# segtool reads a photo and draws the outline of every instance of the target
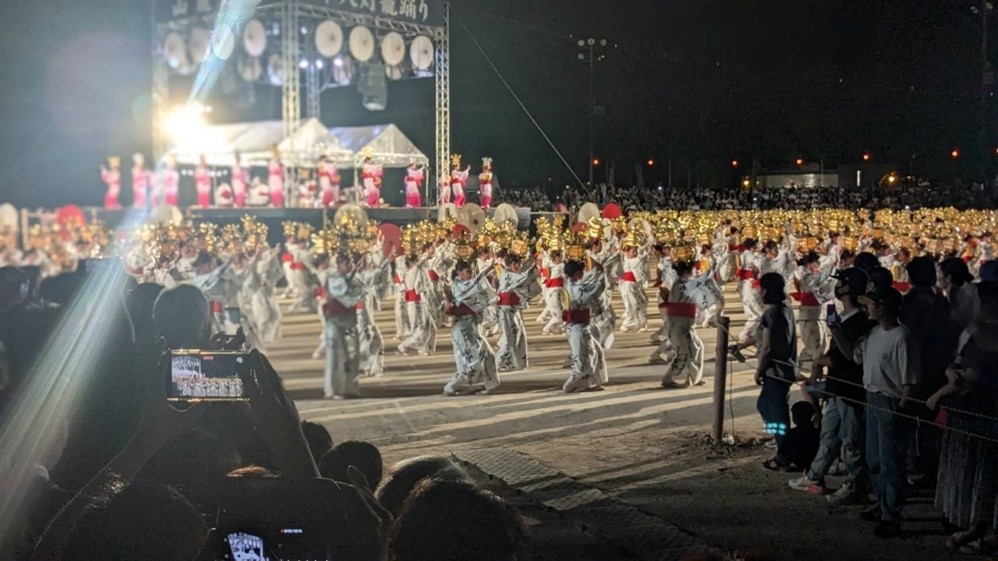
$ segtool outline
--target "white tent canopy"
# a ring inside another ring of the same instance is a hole
[[[169,152],[180,165],[196,165],[202,153],[210,166],[230,166],[234,161],[234,152],[240,152],[244,165],[265,165],[270,158],[272,146],[277,146],[287,162],[298,158],[300,167],[313,167],[320,155],[325,154],[341,169],[359,166],[367,152],[386,168],[405,168],[411,159],[424,165],[430,164],[428,158],[393,124],[372,126],[327,128],[314,117],[302,121],[296,133],[290,137],[284,137],[282,121],[276,120],[206,126],[196,137],[175,146]]]
[[[421,164],[428,166],[430,161],[395,124],[355,127],[341,127],[331,129],[331,134],[340,141],[341,146],[354,154],[354,161],[350,167],[356,167],[360,165],[368,151],[375,160],[386,168],[402,168],[407,167],[411,159]]]

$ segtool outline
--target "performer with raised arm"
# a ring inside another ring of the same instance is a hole
[[[271,206],[278,208],[284,207],[285,189],[285,174],[280,152],[276,144],[271,149],[271,158],[268,163],[268,178],[267,185],[269,189],[269,201]]]
[[[666,307],[669,319],[669,335],[670,345],[674,352],[674,356],[661,384],[663,388],[678,388],[682,385],[676,380],[685,378],[685,386],[690,387],[703,384],[703,344],[696,331],[695,324],[697,309],[691,290],[690,282],[694,268],[694,255],[689,247],[680,247],[676,251],[673,267],[677,277],[669,293]]]
[[[241,163],[241,154],[237,151],[234,155],[234,163],[231,169],[231,193],[234,207],[241,208],[246,206],[247,194],[249,181],[247,172]],[[217,197],[216,198],[216,204],[222,206]]]
[[[317,167],[318,183],[320,192],[322,208],[333,208],[339,204],[341,178],[335,165],[329,160],[327,156],[323,155],[319,159]]]
[[[162,197],[154,197],[154,204],[164,203],[173,206],[177,206],[179,197],[179,188],[180,174],[176,167],[176,159],[171,155],[167,155],[165,162],[165,166],[161,174],[160,179],[162,191]]]
[[[450,175],[451,190],[454,204],[458,207],[463,207],[466,203],[466,195],[465,191],[470,173],[471,168],[470,164],[465,170],[460,170],[461,162],[461,154],[455,154],[451,156],[452,169]]]
[[[406,208],[418,208],[422,206],[422,202],[421,189],[425,174],[425,167],[416,163],[415,158],[410,158],[406,173],[404,184],[404,188],[406,199]]]
[[[364,188],[365,204],[368,207],[376,207],[380,205],[380,199],[381,180],[383,173],[383,167],[375,162],[369,150],[366,150],[364,160],[361,169],[361,174],[362,184]]]
[[[650,250],[640,231],[631,229],[625,236],[622,245],[622,257],[623,273],[620,279],[619,289],[624,308],[623,318],[621,328],[621,332],[632,332],[645,331],[647,327],[647,297],[645,293],[645,286],[648,280],[648,259]]]
[[[528,350],[526,332],[523,322],[522,313],[527,307],[530,300],[540,294],[541,288],[537,281],[537,271],[532,262],[524,267],[523,263],[529,249],[525,240],[518,239],[513,241],[505,260],[505,267],[499,275],[498,294],[498,319],[501,333],[498,345],[498,371],[503,372],[511,372],[525,369],[528,365]]]
[[[434,288],[427,271],[427,256],[420,257],[418,253],[425,243],[419,236],[416,228],[410,227],[403,231],[403,245],[406,249],[405,270],[402,276],[404,289],[403,298],[406,303],[406,315],[409,321],[409,335],[398,347],[399,353],[406,355],[415,350],[424,355],[428,355],[435,351],[437,325],[431,309],[436,300],[433,293]]]
[[[451,176],[446,173],[441,176],[438,184],[439,194],[439,199],[438,201],[440,205],[451,203],[452,199],[451,182]]]
[[[480,186],[479,190],[481,207],[486,210],[490,208],[493,195],[492,182],[493,178],[492,163],[492,158],[488,157],[482,157],[482,171],[479,176]]]
[[[145,168],[143,153],[136,153],[132,155],[133,166],[131,171],[133,195],[133,208],[147,208],[149,193],[152,181],[151,172]]]
[[[811,248],[804,255],[797,263],[798,267],[793,280],[797,291],[790,295],[799,302],[800,306],[798,315],[800,326],[800,331],[803,347],[798,354],[799,363],[810,362],[822,356],[825,350],[826,338],[821,322],[823,313],[822,306],[823,301],[831,301],[833,296],[822,296],[822,285],[827,284],[828,276],[820,269],[820,256]],[[805,244],[809,243],[806,237]]]
[[[602,292],[605,290],[605,278],[600,264],[594,262],[592,270],[586,271],[584,262],[585,250],[580,247],[570,247],[569,252],[569,261],[564,264],[564,273],[568,280],[567,292],[568,298],[568,307],[564,312],[564,319],[571,350],[571,374],[562,387],[566,393],[601,390],[608,381],[608,377],[603,350],[591,326],[592,306],[597,305]]]
[[[496,364],[496,356],[488,342],[482,337],[479,327],[482,312],[497,302],[497,294],[484,278],[494,265],[490,262],[475,275],[473,268],[473,254],[470,246],[459,246],[458,257],[445,314],[453,318],[452,338],[456,371],[453,377],[444,387],[444,395],[473,394],[492,390],[500,384]]]
[[[359,367],[359,349],[357,323],[357,305],[364,299],[364,289],[356,277],[361,266],[360,262],[355,263],[347,251],[337,251],[334,268],[330,271],[325,283],[326,302],[323,308],[324,315],[325,359],[324,386],[324,398],[337,400],[361,398],[358,387]]]
[[[101,178],[107,188],[104,198],[104,208],[109,209],[121,209],[120,198],[121,183],[120,162],[119,156],[110,156],[108,159],[108,167],[101,166]]]
[[[759,279],[761,260],[757,250],[757,242],[752,236],[756,235],[754,228],[746,227],[743,231],[743,235],[747,236],[744,240],[740,249],[737,272],[738,284],[738,289],[746,319],[745,323],[738,337],[739,342],[744,342],[754,334],[762,316],[763,310],[759,288]]]
[[[651,336],[651,343],[659,345],[651,355],[649,360],[650,364],[670,364],[674,355],[670,335],[670,319],[668,311],[669,297],[673,286],[677,279],[677,273],[673,266],[674,251],[671,245],[672,241],[666,241],[663,237],[656,246],[656,251],[658,255],[656,287],[658,288],[657,295],[657,305],[662,321],[662,327]]]
[[[212,184],[212,180],[210,168],[208,167],[205,154],[199,155],[199,163],[194,172],[194,178],[196,190],[198,207],[207,208],[211,206]]]

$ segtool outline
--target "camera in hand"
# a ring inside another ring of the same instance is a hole
[[[253,371],[248,353],[225,351],[172,351],[170,357],[170,367],[167,382],[167,395],[168,401],[188,402],[193,401],[244,401],[248,399],[246,389],[247,385],[253,383]]]

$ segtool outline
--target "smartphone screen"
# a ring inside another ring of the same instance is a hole
[[[210,351],[175,351],[171,354],[167,393],[168,401],[243,401],[248,399],[245,390],[245,385],[251,377],[248,354],[240,352]]]
[[[836,307],[834,303],[829,303],[826,308],[826,319],[827,325],[832,326],[838,325],[839,321],[839,316]]]

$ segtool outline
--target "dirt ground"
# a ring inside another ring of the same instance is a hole
[[[929,495],[914,496],[906,513],[904,538],[884,541],[873,537],[871,524],[858,519],[858,507],[831,508],[824,499],[788,489],[786,482],[798,474],[767,472],[760,463],[772,453],[759,444],[761,422],[754,408],[759,388],[753,384],[749,364],[728,363],[732,373],[726,395],[725,432],[734,434],[739,444],[715,449],[706,442],[712,417],[715,330],[701,332],[705,345],[707,386],[665,391],[657,385],[665,367],[648,365],[649,333],[621,334],[607,356],[611,382],[603,392],[567,395],[558,390],[568,372],[560,367],[569,350],[563,336],[542,336],[533,318],[540,310],[527,311],[531,369],[504,377],[501,388],[491,394],[449,399],[441,395],[442,386],[454,371],[448,332],[440,330],[437,353],[428,357],[401,357],[388,352],[384,377],[362,380],[363,400],[345,402],[321,401],[321,362],[309,358],[320,333],[316,316],[287,316],[282,338],[268,350],[305,418],[326,425],[335,440],[364,439],[379,445],[387,463],[423,454],[447,454],[459,450],[502,447],[525,454],[566,475],[671,523],[715,546],[748,554],[751,558],[781,560],[822,559],[876,559],[906,561],[971,557],[948,552],[943,544],[947,531]],[[529,497],[516,497],[538,535],[553,541],[544,548],[546,559],[617,559],[603,544],[579,537],[575,529],[532,505]],[[375,314],[390,349],[395,345],[390,309]],[[736,331],[742,314],[728,305]],[[649,317],[653,330],[662,322],[655,313]],[[729,287],[729,302],[736,301]]]

